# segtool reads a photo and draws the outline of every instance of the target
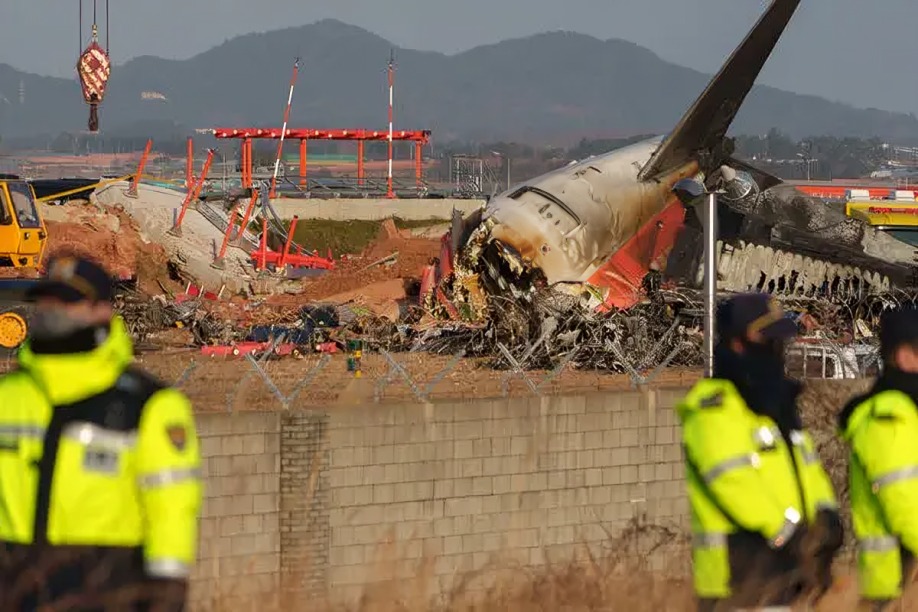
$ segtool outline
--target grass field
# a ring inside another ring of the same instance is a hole
[[[382,224],[381,221],[352,220],[340,221],[317,219],[298,220],[294,237],[295,242],[311,249],[316,249],[324,256],[330,247],[335,257],[343,254],[358,254],[378,238]],[[397,229],[417,229],[443,224],[443,220],[437,219],[407,220],[396,217],[393,220]]]

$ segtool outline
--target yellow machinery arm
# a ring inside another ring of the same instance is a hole
[[[36,201],[42,203],[56,200],[73,194],[91,189],[97,189],[112,184],[124,181],[136,177],[132,174],[116,178],[104,180],[91,185],[83,186],[65,191],[44,196],[40,198],[36,198]]]

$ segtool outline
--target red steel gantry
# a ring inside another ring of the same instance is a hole
[[[252,186],[252,139],[266,139],[279,140],[282,136],[286,139],[299,140],[299,171],[300,185],[306,185],[307,163],[307,140],[358,141],[358,185],[364,185],[364,142],[369,141],[388,141],[390,137],[388,130],[344,129],[289,129],[285,130],[270,128],[214,128],[213,135],[219,139],[241,139],[243,143],[242,153],[243,165],[243,187],[247,188]],[[391,140],[415,142],[415,162],[416,180],[418,188],[422,187],[423,178],[422,173],[423,169],[422,160],[423,146],[429,143],[431,130],[421,130],[411,131],[401,130],[392,132]]]

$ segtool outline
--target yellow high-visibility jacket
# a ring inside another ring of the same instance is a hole
[[[730,562],[729,537],[740,532],[750,532],[761,535],[772,547],[780,547],[793,533],[797,524],[813,519],[818,509],[838,507],[832,485],[815,452],[811,438],[805,432],[795,431],[790,436],[792,444],[789,449],[774,420],[751,411],[734,385],[724,379],[705,379],[698,382],[676,408],[682,425],[693,538],[693,570],[696,595],[703,598],[721,599],[731,596],[731,576],[738,568],[732,568]]]
[[[6,546],[42,544],[54,546],[129,547],[141,549],[146,577],[186,579],[196,556],[198,514],[202,496],[199,450],[191,406],[183,394],[130,367],[133,356],[130,339],[120,318],[114,318],[108,339],[89,353],[52,355],[34,354],[27,344],[20,350],[17,369],[0,377],[0,541]]]
[[[895,599],[901,595],[903,586],[903,552],[915,556],[918,552],[918,408],[909,396],[897,390],[883,390],[855,401],[842,424],[842,436],[850,445],[849,480],[854,532],[858,543],[859,589],[865,599]]]

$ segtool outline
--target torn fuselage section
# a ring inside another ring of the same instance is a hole
[[[641,183],[636,178],[638,168],[651,156],[660,139],[653,139],[572,164],[508,191],[491,200],[485,209],[454,226],[451,237],[443,239],[453,247],[452,266],[440,266],[444,292],[457,309],[460,303],[471,318],[483,317],[487,309],[486,294],[524,301],[544,288],[581,299],[587,307],[627,307],[642,300],[644,279],[649,270],[662,270],[686,212],[670,190],[679,179],[697,175],[697,163],[691,162],[653,182]]]
[[[602,311],[626,309],[647,300],[660,284],[698,289],[702,281],[703,232],[697,211],[669,197],[673,182],[686,175],[703,178],[696,165],[651,183],[621,181],[601,186],[583,180],[582,168],[589,165],[592,176],[610,175],[622,165],[588,161],[561,169],[566,179],[521,186],[495,199],[484,209],[461,221],[444,243],[451,245],[450,265],[439,272],[439,292],[428,301],[431,308],[451,308],[455,317],[478,322],[490,316],[491,298],[505,298],[518,303],[531,302],[548,293],[574,299],[584,309]],[[850,297],[878,295],[913,284],[915,248],[844,214],[843,208],[803,195],[788,185],[741,170],[721,169],[710,173],[705,188],[719,190],[718,290],[731,292],[760,291],[791,297]],[[725,182],[724,171],[733,178]]]
[[[739,179],[724,182],[722,168],[707,187],[721,190],[718,200],[718,289],[731,292],[760,291],[792,297],[855,297],[888,293],[891,289],[912,287],[916,251],[913,247],[846,215],[843,207],[803,195],[791,186],[775,181],[765,188],[747,172],[735,172],[728,168],[726,173]],[[690,213],[666,265],[666,277],[681,286],[700,287],[702,280],[703,231],[698,217]]]
[[[508,232],[493,216],[479,221],[460,244],[457,251],[452,251],[452,231],[444,237],[443,244],[450,244],[450,256],[446,259],[453,265],[443,265],[444,257],[440,257],[440,264],[437,273],[437,287],[423,296],[427,309],[442,315],[452,313],[452,318],[458,318],[467,322],[483,321],[488,319],[494,299],[502,297],[518,302],[526,302],[533,298],[539,290],[549,286],[544,273],[513,240],[512,232]]]

